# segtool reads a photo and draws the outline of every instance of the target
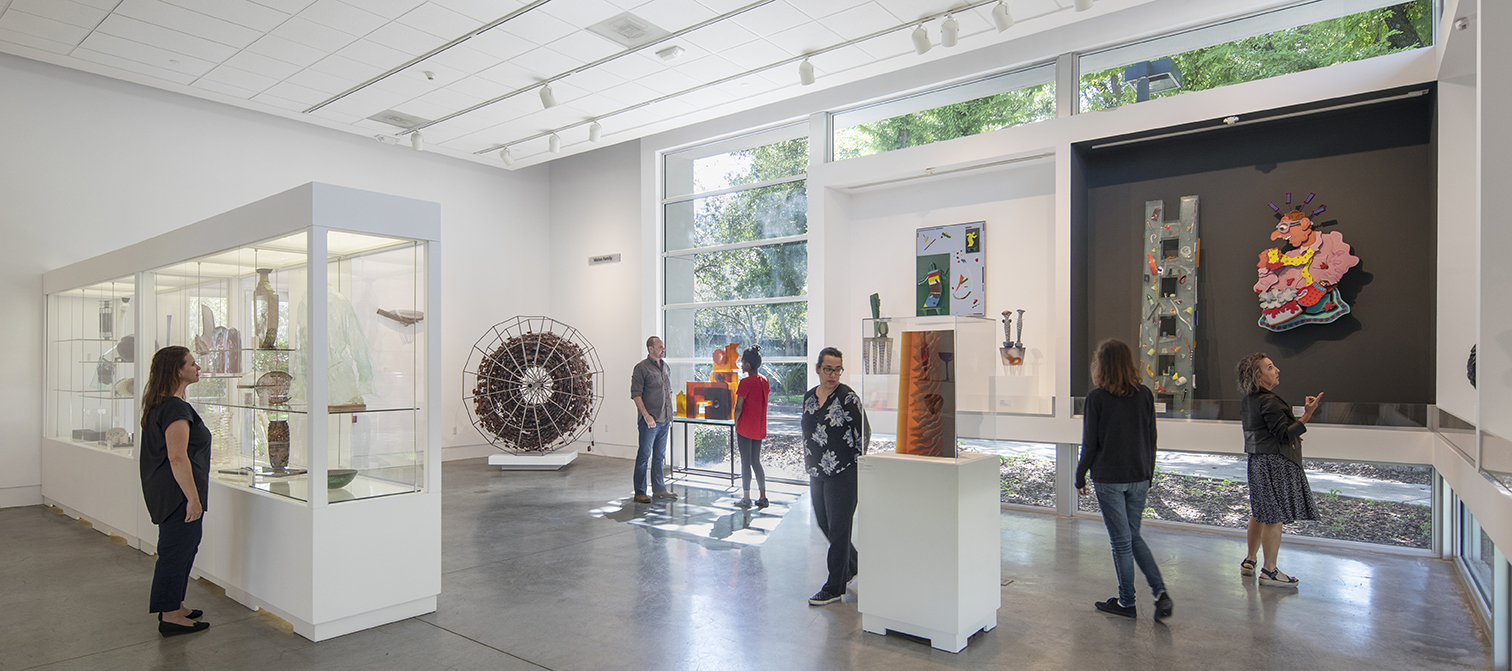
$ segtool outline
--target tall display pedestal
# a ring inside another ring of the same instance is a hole
[[[545,454],[535,455],[497,454],[488,456],[487,464],[498,466],[505,471],[528,470],[560,470],[575,460],[578,455],[578,450],[562,450]]]
[[[999,456],[966,452],[956,459],[891,454],[867,455],[860,460],[857,547],[864,570],[857,578],[858,607],[864,631],[885,635],[889,630],[930,639],[932,646],[955,654],[964,648],[970,635],[995,628],[1001,602]]]

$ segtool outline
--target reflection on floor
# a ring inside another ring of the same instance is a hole
[[[673,482],[670,489],[680,496],[675,502],[656,498],[651,504],[636,504],[631,497],[614,500],[589,512],[593,516],[650,528],[654,532],[697,542],[711,549],[731,549],[741,546],[757,546],[762,545],[797,502],[805,488],[769,482],[768,497],[770,504],[767,508],[741,508],[736,505],[742,497],[741,489],[728,486],[728,481],[688,478]]]

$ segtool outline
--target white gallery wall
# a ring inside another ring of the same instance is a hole
[[[442,203],[443,358],[441,362],[443,456],[467,456],[482,440],[470,426],[462,401],[462,371],[470,347],[485,328],[514,314],[547,314],[551,305],[549,270],[550,173],[546,166],[511,172],[461,162],[289,120],[11,56],[0,54],[0,125],[8,129],[4,151],[0,151],[0,220],[9,259],[0,270],[0,309],[7,317],[0,339],[0,405],[0,506],[39,504],[43,325],[42,272],[134,243],[310,181],[318,181]]]

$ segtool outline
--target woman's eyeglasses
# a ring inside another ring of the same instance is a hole
[[[827,366],[821,368],[820,372],[824,374],[838,375],[844,372],[844,367],[831,367]]]

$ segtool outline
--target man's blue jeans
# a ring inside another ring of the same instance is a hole
[[[1131,606],[1135,605],[1134,569],[1135,563],[1145,576],[1156,598],[1165,590],[1165,585],[1151,552],[1139,532],[1150,481],[1130,483],[1095,483],[1095,491],[1110,538],[1119,587],[1120,605]]]
[[[638,495],[645,494],[648,462],[651,468],[651,487],[653,492],[661,492],[666,489],[664,478],[665,446],[670,433],[670,422],[659,422],[652,426],[647,426],[643,416],[637,419],[638,433],[638,449],[634,469],[634,492]]]

